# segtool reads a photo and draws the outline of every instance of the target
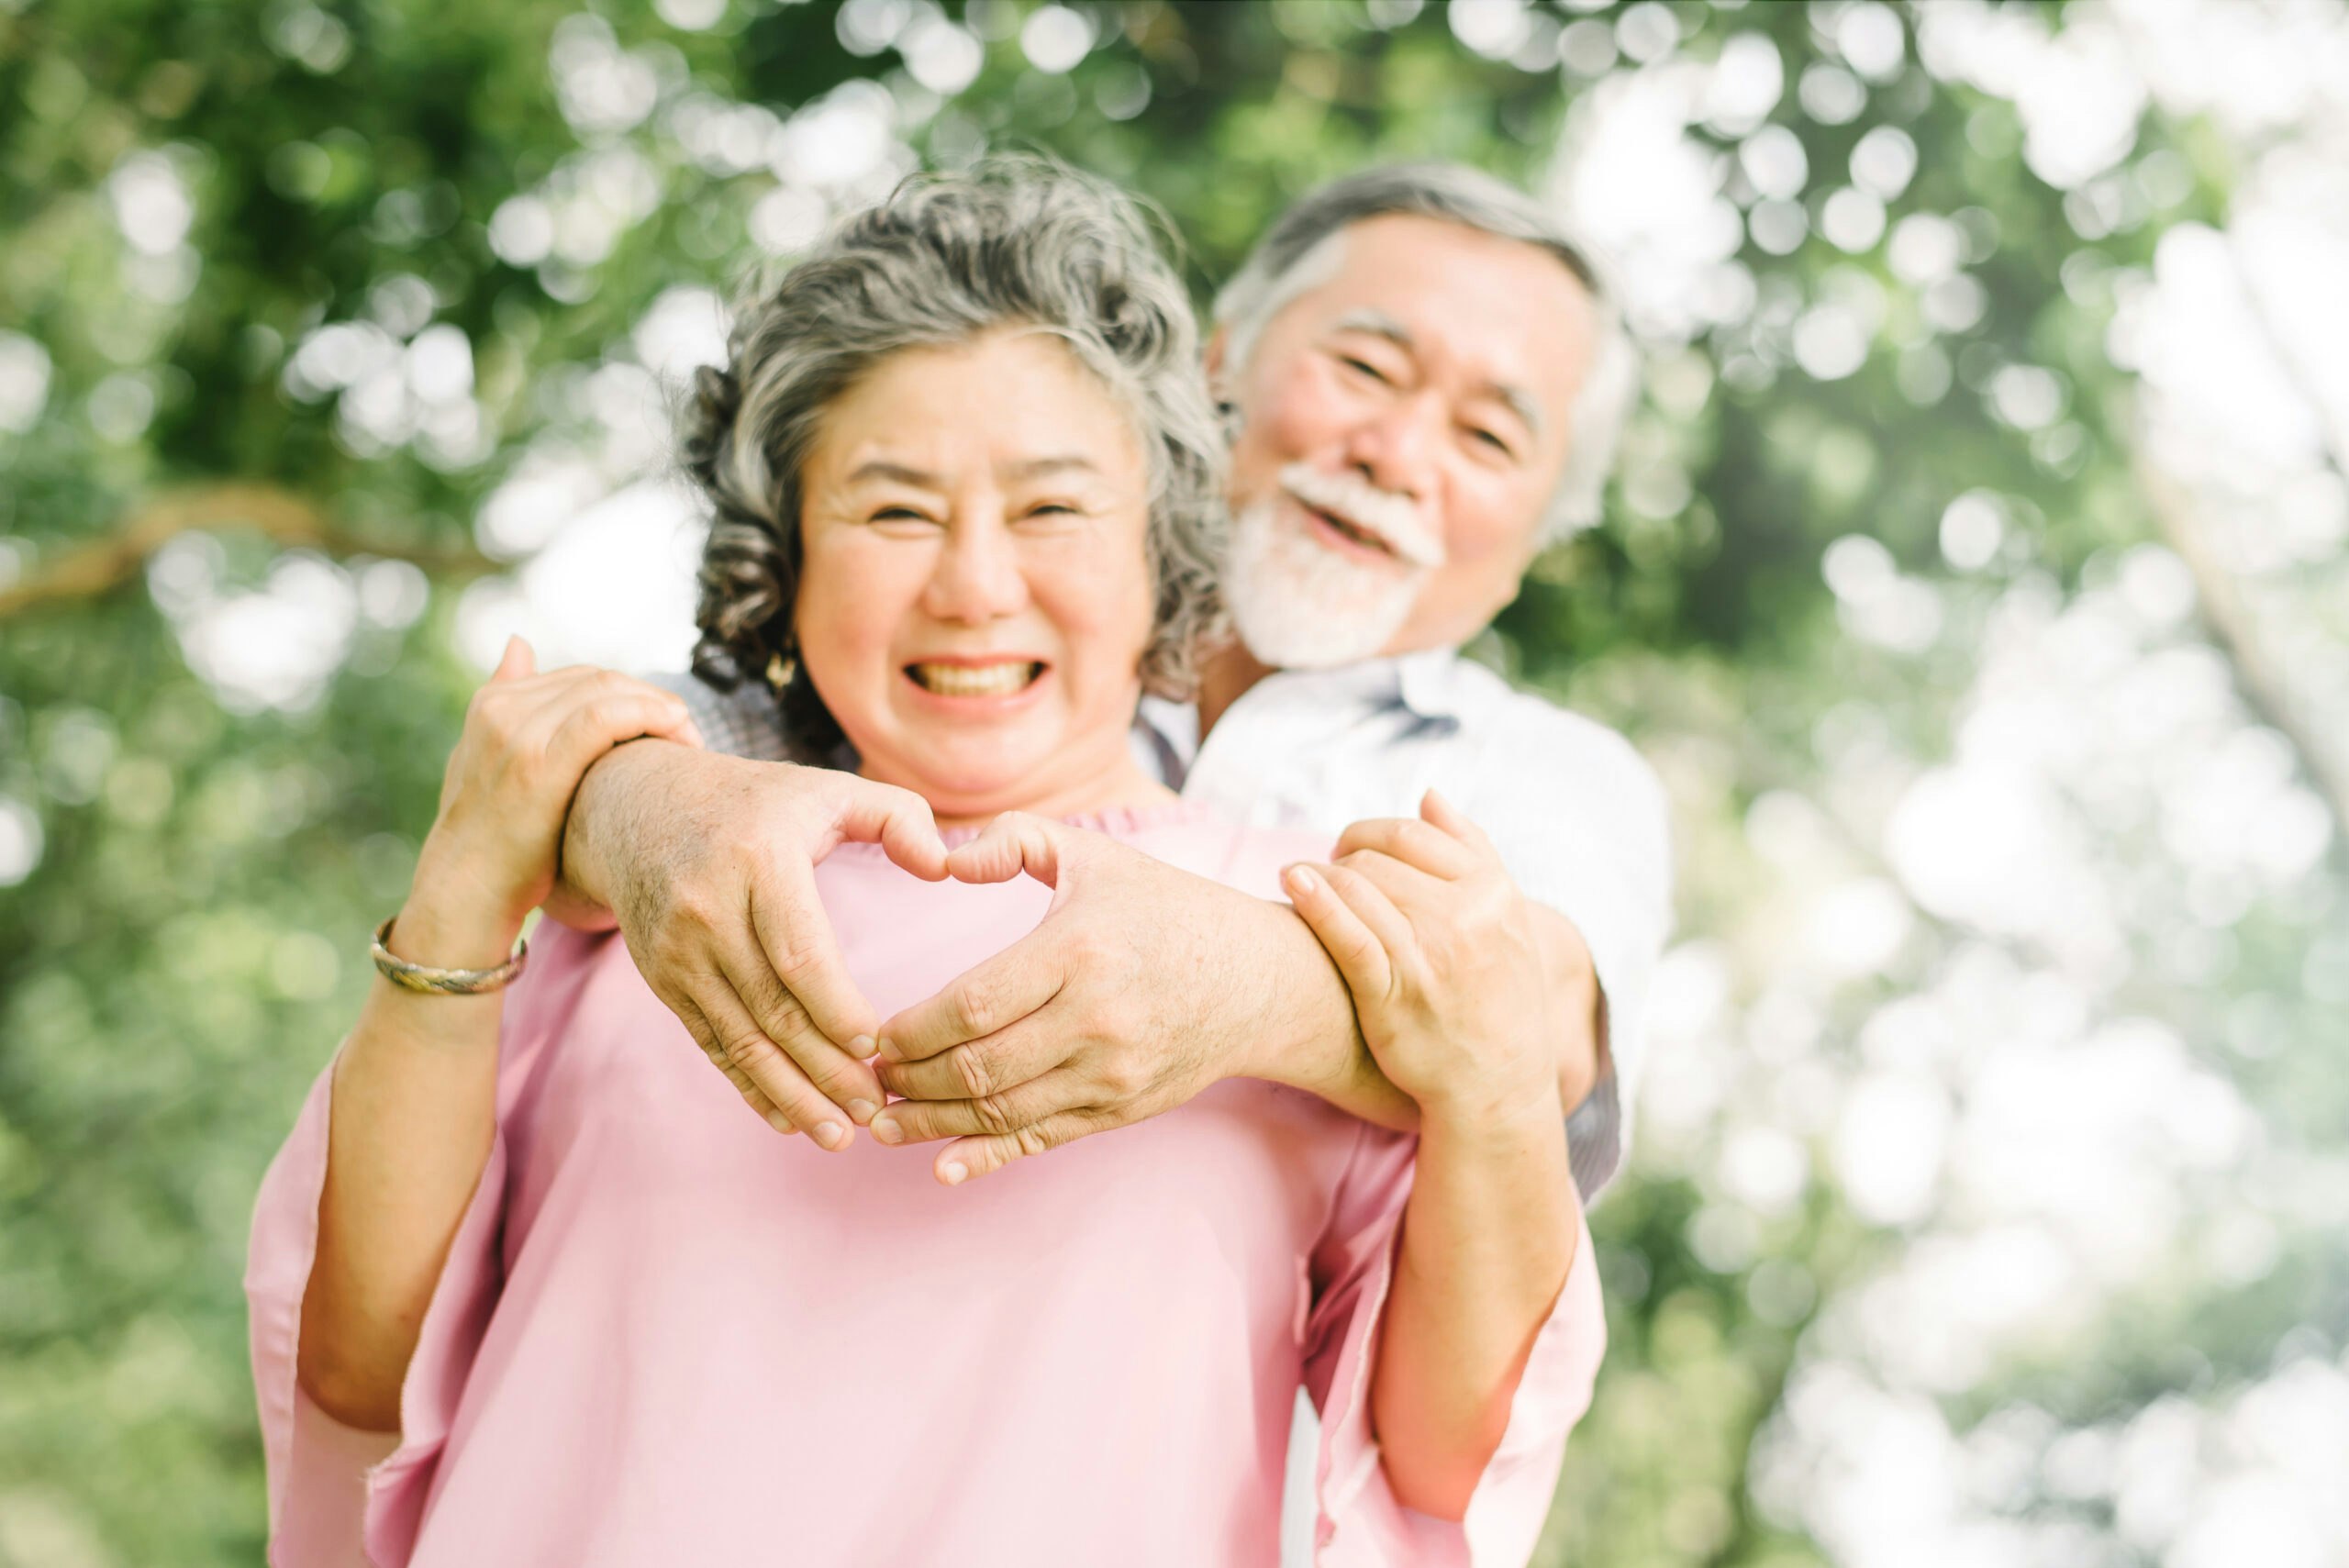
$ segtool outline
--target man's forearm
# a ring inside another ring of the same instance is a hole
[[[1305,922],[1285,905],[1264,903],[1260,919],[1233,934],[1235,940],[1259,945],[1271,977],[1267,1011],[1255,1052],[1241,1074],[1300,1088],[1362,1119],[1395,1130],[1414,1131],[1419,1122],[1417,1105],[1385,1077],[1364,1042],[1351,994],[1331,958]]]
[[[627,842],[637,823],[636,805],[648,781],[654,782],[692,750],[661,739],[642,739],[617,747],[591,765],[573,797],[566,821],[555,889],[545,906],[548,915],[574,929],[590,931],[610,929],[618,923],[612,909],[613,847]]]

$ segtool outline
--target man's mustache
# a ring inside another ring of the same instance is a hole
[[[1279,473],[1282,490],[1307,507],[1337,515],[1360,530],[1375,535],[1400,560],[1426,570],[1441,567],[1447,558],[1441,539],[1424,519],[1418,505],[1408,497],[1379,487],[1359,474],[1348,472],[1328,473],[1304,463],[1290,463]]]

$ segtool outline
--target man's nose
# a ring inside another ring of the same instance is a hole
[[[1345,451],[1346,462],[1379,488],[1422,504],[1431,498],[1435,485],[1435,467],[1444,415],[1434,394],[1425,393],[1395,398],[1350,430]]]
[[[967,520],[959,517],[949,529],[925,592],[924,610],[939,620],[976,623],[1017,613],[1027,603],[1027,588],[1016,544],[1006,520],[998,515],[986,515]]]

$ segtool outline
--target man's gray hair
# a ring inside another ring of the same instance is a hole
[[[1155,587],[1153,628],[1140,670],[1147,689],[1186,697],[1196,687],[1195,653],[1223,618],[1215,572],[1223,553],[1225,447],[1201,370],[1197,324],[1184,285],[1159,249],[1141,206],[1111,185],[1035,157],[990,159],[964,173],[910,176],[883,203],[838,222],[806,258],[738,305],[726,366],[699,371],[678,431],[681,461],[716,511],[701,566],[696,673],[724,690],[797,662],[792,621],[802,558],[800,472],[829,407],[886,357],[903,349],[959,345],[996,328],[1030,328],[1059,338],[1122,404],[1147,452],[1152,490],[1146,547]],[[783,692],[785,728],[819,754],[840,733],[802,673]]]
[[[1231,373],[1244,366],[1263,329],[1286,306],[1334,274],[1341,261],[1344,232],[1358,222],[1383,216],[1411,215],[1441,219],[1535,247],[1555,257],[1589,292],[1598,322],[1592,359],[1569,416],[1565,464],[1542,524],[1541,540],[1553,543],[1598,520],[1615,449],[1639,392],[1638,357],[1615,300],[1591,256],[1529,195],[1486,173],[1457,163],[1384,165],[1336,179],[1300,197],[1276,220],[1214,301],[1213,319],[1226,330],[1225,358]]]

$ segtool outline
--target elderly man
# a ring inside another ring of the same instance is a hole
[[[1208,369],[1232,421],[1232,534],[1223,578],[1235,639],[1204,656],[1197,706],[1145,701],[1134,743],[1165,782],[1230,819],[1342,832],[1336,872],[1291,884],[1302,910],[1349,877],[1452,876],[1458,841],[1413,815],[1452,821],[1435,790],[1490,838],[1511,881],[1410,915],[1433,950],[1533,953],[1551,1006],[1531,1024],[1553,1044],[1577,1186],[1594,1196],[1621,1162],[1642,991],[1670,919],[1665,811],[1654,776],[1616,733],[1511,688],[1456,651],[1508,602],[1536,551],[1593,517],[1635,377],[1629,342],[1586,261],[1522,194],[1465,168],[1376,169],[1327,184],[1286,212],[1217,301]],[[684,689],[711,752],[650,739],[618,748],[589,773],[571,810],[561,917],[575,924],[617,921],[647,980],[762,1113],[837,1149],[863,1124],[885,1143],[960,1138],[974,1173],[1180,1105],[1264,1043],[1353,1038],[1352,1000],[1305,918],[1078,834],[1063,837],[1053,911],[1034,932],[885,1029],[849,980],[813,891],[811,865],[845,838],[880,839],[908,867],[937,869],[927,817],[908,796],[796,756],[774,691],[740,680],[729,694],[696,683]]]

